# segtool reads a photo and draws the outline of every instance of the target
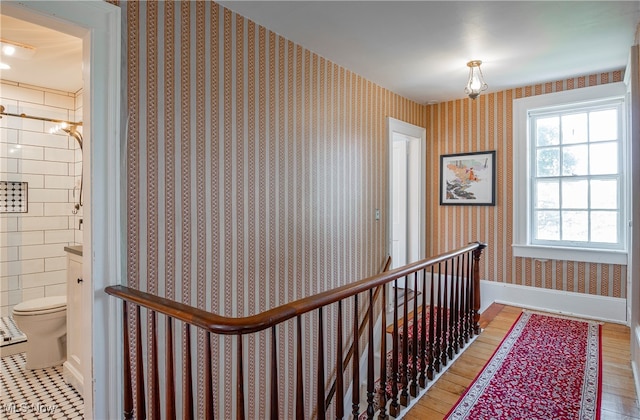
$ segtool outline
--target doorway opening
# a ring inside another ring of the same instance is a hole
[[[81,357],[87,361],[83,373],[85,386],[84,399],[84,412],[86,418],[115,418],[121,416],[122,360],[117,357],[121,346],[122,316],[116,305],[103,291],[106,286],[121,283],[123,276],[121,237],[124,230],[121,223],[120,155],[122,134],[120,124],[120,69],[121,27],[120,8],[103,1],[82,2],[4,2],[2,9],[3,14],[80,38],[83,46],[83,136],[90,140],[83,145],[84,204],[83,215],[83,246],[82,273],[84,284],[81,298],[86,309],[80,326],[85,344]]]
[[[392,268],[400,267],[425,258],[425,236],[426,146],[426,129],[389,117],[388,122],[389,177],[388,206],[388,252],[392,259]],[[405,286],[404,279],[398,279],[398,287],[404,293],[405,288],[412,289],[411,284]],[[389,302],[393,302],[390,296]]]

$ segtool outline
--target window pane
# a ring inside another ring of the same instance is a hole
[[[591,213],[591,242],[612,243],[618,243],[617,221],[617,213],[615,212],[595,211]]]
[[[546,148],[544,149],[537,150],[536,173],[538,177],[553,176],[559,176],[559,148]]]
[[[554,117],[540,118],[536,120],[536,130],[537,146],[546,146],[555,145],[559,144],[559,118],[555,115]]]
[[[535,229],[535,238],[538,240],[560,240],[559,229],[559,211],[535,211],[535,220],[536,224]]]
[[[618,180],[591,180],[591,208],[596,209],[618,209]]]
[[[590,145],[590,173],[593,175],[608,174],[616,174],[618,171],[618,153],[617,142],[609,142],[605,143],[599,143]]]
[[[588,211],[562,211],[562,240],[571,241],[581,241],[588,242]]]
[[[571,114],[562,116],[562,143],[565,144],[587,142],[587,113],[580,113],[578,114]]]
[[[562,209],[588,209],[588,180],[562,180]]]
[[[562,174],[566,176],[571,176],[588,175],[588,145],[581,145],[579,146],[570,146],[562,148],[562,155],[563,159],[562,164]]]
[[[616,109],[606,110],[589,113],[589,119],[590,141],[593,142],[611,140],[618,140],[617,120],[618,114]]]
[[[536,183],[536,195],[535,208],[544,208],[559,209],[559,182],[556,180],[546,180],[542,181],[538,180]]]

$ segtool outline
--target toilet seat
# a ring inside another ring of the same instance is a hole
[[[26,316],[35,315],[41,315],[59,312],[66,310],[66,296],[53,296],[34,299],[23,302],[17,305],[13,309],[13,314],[16,315]]]

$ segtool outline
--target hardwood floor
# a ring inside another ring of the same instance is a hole
[[[409,420],[442,419],[455,404],[495,351],[523,309],[494,303],[481,316],[480,323],[483,330],[480,335],[471,345],[438,380],[404,418]],[[635,392],[630,360],[630,332],[628,327],[619,324],[605,323],[602,328],[603,388],[601,410],[601,420],[640,419],[640,410]]]

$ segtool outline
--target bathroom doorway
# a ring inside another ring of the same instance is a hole
[[[82,237],[84,250],[82,275],[85,282],[82,297],[87,309],[81,327],[86,343],[82,356],[87,362],[83,371],[85,386],[84,401],[86,418],[118,418],[121,408],[119,385],[122,381],[117,355],[121,345],[121,314],[103,291],[107,285],[119,284],[122,280],[120,206],[120,69],[120,7],[101,1],[73,2],[57,2],[3,2],[2,14],[53,29],[81,39],[83,48],[82,58],[84,87],[83,92],[83,135],[88,140],[83,149],[84,202],[83,211]]]

